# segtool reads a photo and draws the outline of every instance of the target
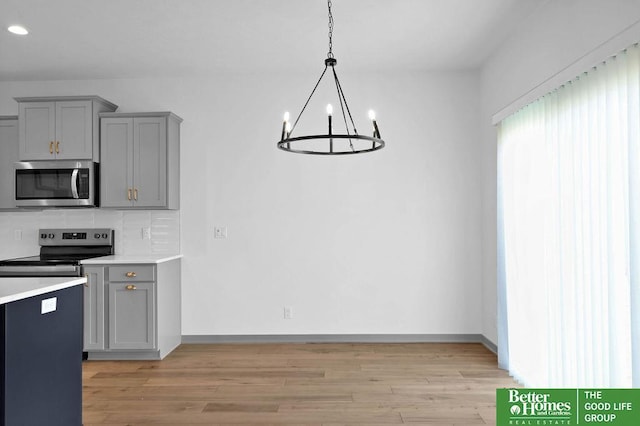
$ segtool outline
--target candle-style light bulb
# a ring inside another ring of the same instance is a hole
[[[284,114],[283,121],[281,137],[281,140],[284,140],[286,135],[287,138],[288,136],[286,133],[286,128],[289,122],[289,120],[290,116],[288,111],[287,110]]]
[[[368,113],[369,118],[372,120],[373,128],[374,132],[373,133],[373,137],[380,138],[380,133],[377,125],[375,112],[373,110],[369,110]]]
[[[328,115],[328,134],[332,136],[332,120],[333,108],[331,104],[327,104],[326,111]],[[329,138],[329,148],[330,152],[333,152],[333,138]]]

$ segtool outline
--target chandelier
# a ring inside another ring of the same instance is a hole
[[[376,151],[384,147],[385,143],[380,134],[374,112],[370,109],[369,116],[372,126],[372,136],[363,135],[358,133],[341,84],[335,70],[337,62],[332,51],[332,39],[334,22],[331,8],[332,2],[328,0],[328,25],[329,49],[324,64],[324,69],[292,126],[289,113],[285,112],[282,127],[281,138],[277,143],[278,148],[293,153],[321,155],[342,155],[363,153]],[[292,135],[301,117],[319,85],[330,67],[333,77],[342,119],[345,127],[345,133],[333,133],[333,106],[329,103],[326,108],[328,124],[326,134],[321,134],[297,136]]]

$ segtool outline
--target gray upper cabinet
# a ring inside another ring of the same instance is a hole
[[[97,96],[84,96],[80,97],[59,97],[15,98],[19,105],[19,160],[80,159],[99,161],[99,130],[98,113],[103,112],[115,111],[117,106]]]
[[[13,163],[18,161],[18,116],[0,116],[0,210],[16,208],[14,197],[14,168]]]
[[[179,208],[179,150],[181,118],[169,112],[157,113],[100,113],[100,134],[101,166],[100,187],[101,207],[108,208],[175,209]]]

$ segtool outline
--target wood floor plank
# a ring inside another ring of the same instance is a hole
[[[145,399],[160,401],[209,401],[216,393],[219,387],[215,386],[203,386],[191,385],[189,386],[158,386],[114,387],[101,388],[97,387],[87,388],[84,389],[84,397],[85,401],[99,401],[103,400],[122,401]]]
[[[114,371],[104,372],[96,372],[91,378],[97,379],[110,378],[136,379],[143,378],[169,378],[173,377],[180,378],[189,377],[212,378],[241,378],[245,377],[256,378],[324,378],[325,374],[325,370],[321,369],[299,368],[273,368],[269,367],[245,368],[229,368],[223,367],[201,368],[174,368],[156,369],[152,370],[146,369],[139,369],[135,371],[119,372]]]
[[[333,343],[326,344],[183,344],[163,361],[87,361],[83,363],[83,425],[128,425],[141,424],[176,425],[311,425],[316,426],[413,424],[418,426],[495,424],[495,390],[499,387],[520,387],[503,371],[498,369],[495,355],[479,344],[418,343],[414,344]]]
[[[212,376],[214,377],[198,376],[184,376],[180,377],[149,377],[144,385],[153,386],[183,386],[191,384],[210,386],[226,386],[230,384],[243,386],[254,385],[284,385],[285,378],[275,377],[228,377]]]
[[[127,412],[135,411],[137,414],[174,413],[188,414],[189,413],[201,413],[206,409],[207,403],[202,401],[175,401],[145,399],[118,401],[105,400],[82,404],[84,409],[108,414],[112,413]]]
[[[278,412],[280,406],[277,404],[255,403],[207,403],[202,412],[228,412],[251,413],[273,413]]]
[[[423,409],[417,410],[407,410],[401,412],[403,423],[420,423],[424,424],[441,423],[445,422],[448,423],[469,425],[480,424],[486,424],[484,420],[476,410],[446,409],[436,410],[438,409],[431,409],[427,410]]]

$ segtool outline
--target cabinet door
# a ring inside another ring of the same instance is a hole
[[[166,117],[140,117],[134,119],[134,150],[133,154],[134,164],[134,194],[136,207],[166,207],[167,203],[167,150]]]
[[[92,101],[61,101],[55,103],[55,146],[56,158],[61,159],[92,159],[93,149]]]
[[[55,142],[56,138],[55,125],[55,102],[25,102],[19,104],[19,154],[20,160],[46,160],[55,158]]]
[[[155,332],[155,284],[151,282],[135,283],[131,284],[125,283],[109,283],[109,349],[155,349],[156,345]]]
[[[10,209],[15,208],[14,169],[13,163],[18,161],[18,118],[11,119],[0,119],[0,209]]]
[[[85,274],[87,278],[87,283],[84,288],[84,351],[97,350],[105,350],[104,322],[105,318],[104,299],[105,295],[104,278],[104,267],[85,267]]]
[[[133,202],[133,119],[129,118],[100,118],[101,128],[100,134],[101,140],[100,187],[101,207],[130,207]]]

